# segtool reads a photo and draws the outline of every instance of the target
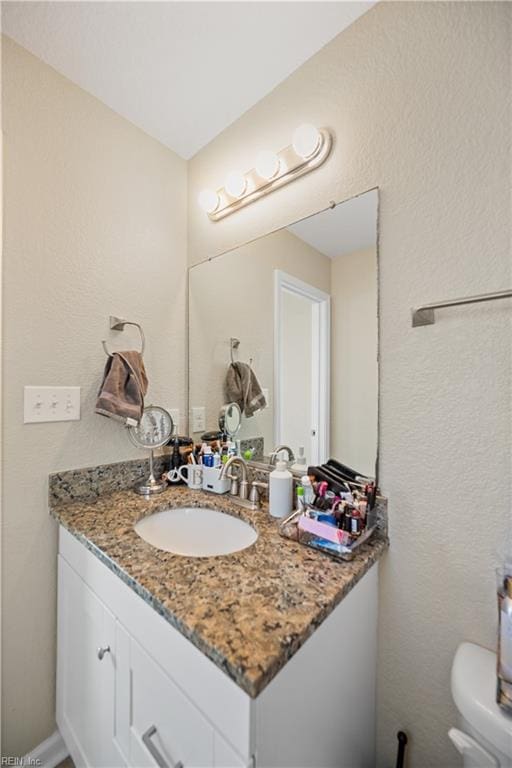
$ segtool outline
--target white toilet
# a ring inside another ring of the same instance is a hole
[[[452,666],[451,683],[452,696],[460,715],[459,722],[460,728],[452,728],[449,732],[449,736],[455,746],[462,755],[464,768],[512,768],[512,716],[507,716],[496,704],[496,656],[493,652],[471,643],[462,643],[457,650]]]

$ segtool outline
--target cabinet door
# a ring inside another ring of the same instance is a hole
[[[88,766],[92,768],[113,768],[126,764],[116,743],[114,731],[115,697],[115,619],[103,604],[61,557],[59,557],[58,653],[57,668],[57,721],[67,745],[77,766]]]
[[[218,732],[214,732],[214,768],[248,768],[247,762],[242,759],[224,739]]]
[[[176,768],[181,765],[187,768],[209,768],[214,765],[213,728],[209,723],[177,686],[132,638],[131,645],[131,746],[130,763],[138,768],[153,768],[158,765],[167,768]]]

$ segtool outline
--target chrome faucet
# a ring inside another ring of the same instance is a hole
[[[233,456],[222,466],[219,478],[222,478],[226,475],[231,481],[230,495],[235,496],[243,500],[247,500],[249,484],[247,478],[247,474],[248,468],[245,460],[239,456]],[[242,474],[240,482],[237,477],[228,471],[234,465],[240,465]]]
[[[246,462],[241,456],[233,456],[221,467],[220,478],[226,476],[231,480],[230,497],[233,502],[243,507],[254,511],[261,508],[261,502],[259,490],[268,487],[266,483],[255,481],[251,484],[248,481],[248,467]],[[230,468],[235,465],[241,466],[241,479],[239,480],[237,476],[231,473]]]
[[[289,456],[288,463],[294,463],[295,459],[294,453],[290,447],[286,445],[280,445],[274,449],[270,455],[269,465],[274,466],[276,462],[278,454],[282,451],[287,451]]]

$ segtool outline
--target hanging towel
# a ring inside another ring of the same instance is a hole
[[[239,362],[231,363],[227,372],[225,384],[225,395],[227,403],[234,402],[238,404],[242,413],[247,417],[251,417],[255,412],[266,407],[267,404],[259,383],[252,369],[248,364]]]
[[[109,356],[105,368],[104,375],[96,403],[96,413],[118,420],[129,426],[134,426],[140,422],[144,406],[144,397],[147,391],[148,383],[143,360],[141,353],[137,351],[124,351],[114,353]]]

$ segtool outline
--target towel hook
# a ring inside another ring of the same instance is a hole
[[[230,349],[231,363],[233,364],[235,363],[234,356],[234,350],[238,350],[240,344],[240,340],[234,337],[230,337]]]
[[[141,338],[141,347],[140,354],[143,355],[145,348],[145,339],[143,331],[141,325],[137,323],[131,321],[127,321],[121,318],[114,316],[109,316],[110,328],[112,330],[116,330],[120,331],[124,330],[125,325],[132,325],[136,327],[139,331]],[[111,356],[112,354],[108,349],[105,340],[102,341],[103,348],[107,356]]]

